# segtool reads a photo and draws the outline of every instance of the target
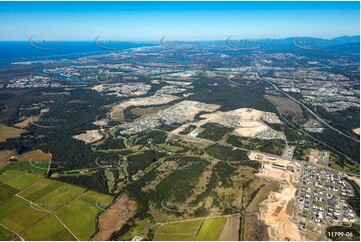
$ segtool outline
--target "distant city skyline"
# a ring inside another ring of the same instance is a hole
[[[0,21],[5,24],[0,25],[0,41],[26,41],[34,35],[34,39],[43,40],[91,41],[100,35],[102,40],[147,41],[158,41],[165,35],[170,40],[221,40],[231,36],[236,39],[248,38],[252,39],[263,38],[284,38],[296,36],[318,37],[328,39],[346,35],[351,36],[360,35],[360,13],[359,2],[352,2],[0,2]]]

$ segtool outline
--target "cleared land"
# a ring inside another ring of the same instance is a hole
[[[123,120],[124,116],[124,110],[129,107],[133,106],[137,107],[138,106],[149,106],[166,104],[173,101],[177,99],[179,99],[179,97],[168,95],[170,96],[161,96],[156,95],[152,96],[143,98],[136,98],[128,100],[114,106],[111,111],[110,113],[112,118],[116,120]]]
[[[110,207],[109,204],[99,204],[97,205],[105,210],[101,213],[98,218],[98,231],[92,238],[92,240],[103,241],[108,240],[112,233],[118,230],[125,224],[127,220],[134,216],[136,211],[137,207],[135,202],[129,199],[128,195],[124,194],[119,197]]]
[[[29,171],[34,172],[32,173],[44,174],[46,173],[51,159],[51,155],[49,153],[45,153],[40,150],[35,150],[33,151],[27,152],[20,155],[15,155],[15,157],[16,161],[12,161],[8,163],[8,164],[2,171],[8,170]]]
[[[197,235],[199,229],[202,224],[203,220],[194,220],[196,221],[181,222],[169,223],[162,226],[158,228],[155,235],[154,240],[159,241],[179,241],[194,240],[194,239]]]
[[[103,139],[104,135],[103,133],[98,130],[87,130],[86,133],[81,134],[73,136],[73,138],[83,141],[88,144],[94,143]]]
[[[218,240],[221,232],[223,228],[225,222],[225,218],[217,218],[213,219],[209,219],[205,220],[197,236],[196,240],[199,241],[214,241]]]
[[[263,168],[255,175],[268,181],[276,181],[280,183],[280,191],[278,192],[271,191],[271,192],[267,199],[262,202],[260,208],[260,220],[264,222],[268,227],[268,237],[272,240],[303,240],[303,237],[300,233],[296,225],[292,222],[287,214],[287,210],[288,204],[292,203],[297,189],[297,184],[294,183],[299,179],[300,173],[295,171],[299,171],[302,166],[298,163],[283,159],[279,157],[270,155],[266,155],[255,152],[251,152],[249,155],[249,159],[263,162]]]
[[[23,132],[25,132],[24,130],[12,127],[7,126],[3,124],[0,124],[0,142],[3,142],[10,138],[19,138]]]
[[[12,150],[1,150],[0,153],[0,169],[1,169],[7,165],[8,163],[9,158],[12,156],[16,155],[16,152]]]
[[[219,240],[224,241],[239,241],[239,232],[240,220],[240,216],[230,216],[232,217],[228,217],[225,224],[222,232],[220,236]]]
[[[96,201],[103,203],[111,203],[113,197],[91,191],[87,191],[82,188],[60,182],[47,179],[40,175],[13,170],[6,170],[0,176],[0,224],[19,236],[27,240],[77,240],[75,239],[87,240],[96,230],[96,218],[98,214],[103,209],[96,207]]]

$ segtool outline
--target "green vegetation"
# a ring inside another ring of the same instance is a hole
[[[214,141],[218,141],[222,139],[226,134],[228,134],[234,130],[232,128],[228,128],[222,125],[215,123],[207,123],[201,126],[205,130],[203,131],[196,137],[207,139]]]
[[[163,131],[157,130],[151,130],[149,131],[148,131],[141,133],[132,136],[127,139],[127,144],[128,146],[141,145],[145,145],[149,143],[154,144],[160,144],[165,142],[167,137],[167,133]]]
[[[12,232],[0,225],[0,241],[10,241],[15,239],[16,237],[16,235]]]
[[[159,241],[183,241],[187,240],[190,241],[194,240],[201,225],[203,221],[204,220],[196,220],[194,221],[182,222],[168,223],[161,227],[157,229],[154,239],[154,240]]]
[[[210,155],[217,159],[227,161],[225,160],[235,161],[244,160],[248,160],[247,151],[245,151],[238,149],[234,149],[231,147],[218,144],[215,144],[208,146],[205,151]]]
[[[197,236],[196,240],[199,241],[217,241],[223,228],[224,224],[226,220],[225,218],[217,218],[215,219],[209,219],[205,220]]]
[[[129,174],[133,175],[137,173],[140,170],[145,170],[147,167],[161,158],[166,154],[158,152],[157,152],[153,150],[147,150],[142,153],[139,153],[134,155],[128,156],[127,160],[128,164],[127,170]]]
[[[36,174],[26,173],[17,171],[7,170],[0,175],[0,181],[4,182],[0,186],[1,203],[0,204],[0,238],[14,237],[12,234],[5,230],[2,226],[6,227],[20,235],[27,240],[74,240],[78,239],[87,240],[96,230],[96,218],[101,209],[97,205],[97,201],[101,204],[108,204],[113,201],[113,197],[91,191],[87,191],[82,188],[44,178]],[[65,224],[78,238],[74,238],[61,222]],[[52,215],[50,211],[54,212],[58,218]]]
[[[182,135],[186,135],[188,134],[197,128],[198,127],[194,125],[190,125],[188,126],[183,130],[178,133]]]
[[[107,204],[112,203],[113,197],[99,194],[99,193],[88,191],[78,198],[70,202],[56,211],[57,215],[79,239],[83,240],[87,240],[96,230],[96,218],[97,214],[101,211],[101,206],[97,207],[96,204]]]
[[[117,149],[121,149],[126,148],[125,144],[123,139],[118,138],[116,139],[108,139],[104,141],[98,145],[96,147],[97,150],[102,150]]]
[[[33,173],[45,174],[47,173],[47,169],[49,165],[49,161],[16,161],[10,163],[0,171],[2,172],[10,170],[27,171],[29,171]]]
[[[184,202],[188,197],[192,195],[192,189],[197,183],[200,176],[203,172],[208,163],[208,162],[196,157],[183,157],[179,162],[184,162],[184,158],[190,164],[183,169],[176,170],[169,175],[160,182],[156,187],[157,194],[161,202],[165,198],[168,202],[173,198],[177,202]]]
[[[241,137],[232,135],[227,139],[227,143],[228,143],[236,147],[252,150],[258,150],[262,152],[278,155],[280,155],[283,153],[285,146],[285,142],[282,140],[277,139],[275,140],[264,140],[255,138],[245,137]]]

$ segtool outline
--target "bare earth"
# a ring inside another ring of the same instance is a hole
[[[173,101],[180,98],[180,97],[168,95],[170,96],[153,96],[142,98],[136,98],[125,101],[118,104],[113,107],[110,113],[112,118],[117,119],[114,117],[114,113],[116,117],[119,113],[123,114],[123,111],[127,108],[133,106],[146,106],[157,105],[166,104]]]
[[[354,131],[353,132],[357,134],[358,135],[360,135],[360,128],[356,128],[352,130]]]
[[[239,241],[239,232],[240,220],[240,216],[230,216],[232,217],[228,217],[225,224],[219,239],[221,241]]]
[[[266,180],[279,182],[281,185],[280,192],[271,192],[267,199],[261,203],[260,212],[260,218],[268,227],[268,235],[271,240],[294,240],[292,241],[304,240],[304,237],[300,233],[296,225],[291,221],[286,212],[288,204],[294,201],[296,190],[297,192],[297,187],[294,183],[298,179],[300,175],[298,171],[301,167],[301,165],[295,162],[283,159],[279,157],[275,156],[261,154],[257,152],[251,152],[249,156],[250,160],[257,160],[262,162],[263,166],[256,175],[257,176]]]
[[[99,141],[104,137],[103,133],[102,133],[98,130],[89,130],[85,133],[73,136],[73,138],[83,141],[86,143],[93,143]]]
[[[204,124],[206,122],[211,122],[218,123],[225,126],[230,127],[235,127],[234,134],[240,136],[249,137],[253,137],[262,132],[268,131],[273,132],[276,134],[277,132],[273,130],[261,120],[266,120],[271,123],[282,123],[275,114],[267,112],[260,111],[255,109],[246,108],[242,108],[226,112],[216,112],[214,113],[201,115],[201,118],[205,118],[207,120],[202,120]]]
[[[103,241],[108,240],[112,233],[118,230],[126,223],[128,219],[132,218],[136,212],[137,206],[135,202],[129,199],[128,195],[124,194],[117,198],[116,202],[98,216],[98,228],[99,226],[98,232],[95,233],[91,239],[95,241]]]

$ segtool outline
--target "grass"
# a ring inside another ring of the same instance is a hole
[[[5,188],[4,187],[0,187],[0,204],[4,201],[5,201],[9,198],[13,196],[13,193]]]
[[[108,170],[103,171],[105,172],[105,177],[106,175],[108,188],[109,193],[111,193],[114,187],[115,181],[114,175],[112,171]]]
[[[7,185],[19,190],[22,190],[39,181],[45,178],[41,177],[43,176],[33,174],[23,173],[23,174],[5,182],[3,182]]]
[[[8,228],[13,230],[14,232],[19,233],[21,232],[35,223],[39,221],[49,213],[38,211],[36,210],[27,205],[27,206],[24,207],[14,212],[5,218],[0,221],[0,223]]]
[[[19,195],[31,201],[33,201],[37,200],[51,192],[55,190],[63,185],[63,183],[46,179],[41,182],[37,183],[30,187],[20,192]]]
[[[75,239],[87,240],[96,230],[96,218],[101,209],[96,206],[96,200],[101,204],[109,204],[113,202],[113,197],[92,191],[87,191],[82,188],[64,183],[47,179],[39,175],[10,170],[0,174],[0,181],[3,182],[0,186],[0,224],[14,232],[20,234],[27,240],[77,240]],[[10,237],[10,233],[0,226],[0,239]],[[61,220],[61,222],[53,215],[46,211],[41,211],[42,208],[55,212]],[[61,223],[62,221],[77,237],[76,239]],[[29,202],[27,200],[32,201],[33,205],[29,207]],[[18,196],[13,195],[18,192]]]
[[[157,145],[161,148],[171,152],[175,152],[174,153],[181,151],[184,151],[184,148],[177,146],[176,146],[165,144],[164,143],[162,144]]]
[[[21,233],[23,237],[27,240],[39,241],[43,240],[48,240],[48,238],[54,235],[58,232],[64,229],[64,227],[53,215],[49,215],[33,226],[26,230]]]
[[[79,198],[72,201],[66,205],[60,208],[56,213],[58,216],[68,227],[80,240],[87,240],[92,234],[96,232],[96,218],[97,214],[101,211],[96,205],[96,201],[103,204],[106,203],[111,203],[113,197],[105,195],[91,191],[89,191]],[[68,216],[71,214],[73,216]]]
[[[48,238],[47,239],[47,240],[52,241],[74,241],[76,240],[73,236],[68,230],[64,228],[65,229],[63,229],[55,234]]]
[[[0,205],[0,220],[19,210],[27,205],[28,203],[24,200],[20,198],[16,197],[12,197]]]
[[[199,241],[217,241],[223,228],[225,222],[225,218],[218,218],[214,219],[209,219],[205,220],[197,236],[196,240]]]
[[[55,190],[52,191],[47,194],[34,202],[37,204],[42,204],[41,207],[53,211],[65,205],[69,202],[74,199],[81,194],[84,193],[85,189],[71,185],[70,185],[63,183],[60,187]]]
[[[200,227],[202,224],[203,220],[196,220],[194,221],[171,223],[165,224],[165,225],[158,228],[155,235],[154,240],[159,241],[174,241],[187,240],[189,241],[194,240]]]
[[[2,226],[0,226],[0,241],[10,241],[14,239],[15,237],[16,239],[16,235],[12,232]]]
[[[6,140],[10,138],[16,138],[20,137],[24,130],[12,127],[7,126],[3,124],[0,124],[0,142],[4,142]]]

